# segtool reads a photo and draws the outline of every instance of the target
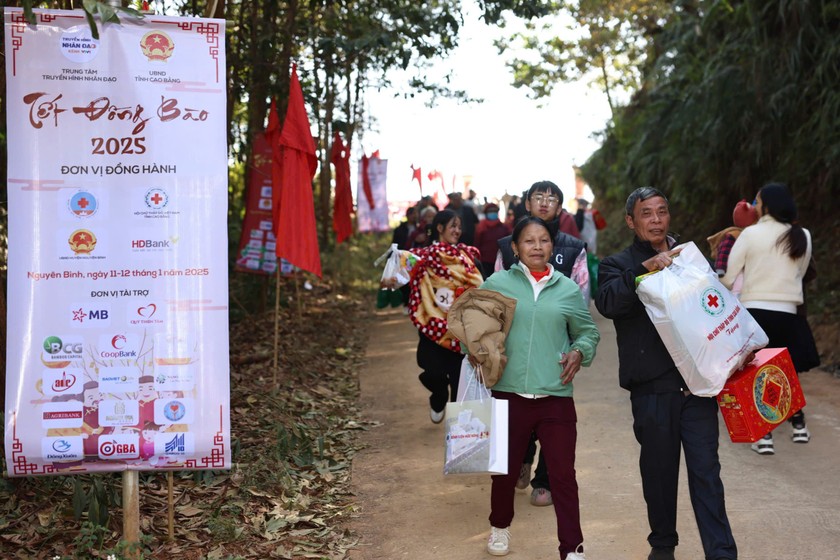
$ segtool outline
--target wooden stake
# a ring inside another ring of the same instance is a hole
[[[276,281],[275,315],[274,332],[274,343],[273,370],[273,384],[276,388],[278,381],[279,359],[279,327],[280,305],[280,267],[278,262]]]
[[[128,544],[128,554],[127,559],[135,560],[140,558],[140,538],[139,489],[139,475],[138,471],[124,471],[122,474],[122,494],[123,510],[124,514],[123,519],[123,540]]]
[[[167,471],[168,495],[168,539],[171,543],[175,540],[174,523],[174,475],[172,471]]]
[[[301,276],[296,274],[295,281],[296,292],[297,308],[297,315],[299,324],[301,319],[302,313],[302,304],[300,294],[300,282]]]

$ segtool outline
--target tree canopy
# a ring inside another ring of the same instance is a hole
[[[613,119],[602,133],[602,145],[582,167],[582,173],[595,193],[600,207],[612,213],[612,223],[621,224],[625,197],[637,186],[653,185],[666,192],[677,217],[671,226],[705,250],[705,237],[731,224],[732,208],[739,199],[752,200],[760,186],[772,180],[789,184],[800,208],[800,221],[814,233],[816,261],[830,263],[838,256],[830,241],[840,228],[831,202],[839,191],[840,134],[835,123],[840,109],[838,53],[840,49],[840,5],[829,1],[793,2],[786,0],[682,0],[678,2],[630,1],[582,1],[557,4],[581,26],[578,38],[540,43],[526,37],[539,55],[535,64],[512,60],[515,83],[532,88],[536,95],[545,95],[556,81],[591,76],[607,89],[615,85],[628,89],[628,102],[613,106]],[[824,265],[815,298],[818,308],[834,316],[838,312],[838,275]],[[626,232],[614,227],[604,237],[604,249],[614,249],[626,241]]]

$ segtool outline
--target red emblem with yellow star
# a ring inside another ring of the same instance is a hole
[[[171,38],[165,33],[158,30],[147,32],[141,39],[140,44],[143,54],[147,57],[149,61],[165,61],[172,55],[175,45]]]
[[[95,248],[97,240],[95,236],[91,231],[84,229],[79,229],[72,233],[68,241],[70,247],[76,255],[85,254],[90,254]]]

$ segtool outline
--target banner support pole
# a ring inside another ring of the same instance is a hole
[[[140,523],[139,504],[139,475],[138,471],[123,471],[122,476],[122,481],[123,485],[122,490],[123,514],[123,538],[128,546],[128,554],[127,558],[134,559],[139,558],[140,546],[139,536],[140,532],[139,527]]]
[[[278,380],[279,356],[278,346],[279,348],[279,326],[280,304],[280,267],[278,262],[276,274],[276,288],[275,307],[274,336],[273,374],[273,383],[276,388]]]
[[[172,471],[167,471],[168,497],[168,541],[173,542],[175,538],[174,527],[174,475]]]

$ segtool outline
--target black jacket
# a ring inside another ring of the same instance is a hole
[[[598,272],[599,288],[595,298],[595,305],[602,315],[613,320],[616,331],[619,357],[619,378],[620,386],[632,392],[641,394],[667,392],[685,389],[685,384],[668,352],[636,293],[635,278],[649,271],[641,264],[658,253],[650,244],[635,238],[633,244],[621,252],[603,259],[600,264]]]
[[[557,231],[554,237],[553,248],[553,252],[550,263],[554,268],[570,279],[573,268],[576,259],[585,248],[585,243],[578,239],[561,231]],[[498,245],[502,255],[503,267],[506,270],[510,268],[515,261],[512,246],[512,236],[507,236],[498,240]]]

